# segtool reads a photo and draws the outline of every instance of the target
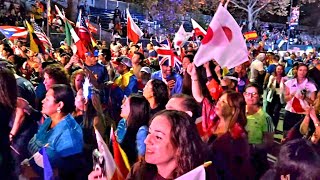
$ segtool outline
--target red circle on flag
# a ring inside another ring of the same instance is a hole
[[[212,27],[208,27],[206,36],[204,38],[201,42],[203,44],[207,44],[210,40],[211,42],[212,37],[213,39],[214,34],[211,28]]]
[[[231,29],[225,26],[222,27],[222,28],[225,34],[229,41],[230,42],[232,40],[233,36]]]

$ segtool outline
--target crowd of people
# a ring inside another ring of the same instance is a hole
[[[198,67],[193,62],[199,44],[191,43],[182,48],[180,53],[167,57],[158,55],[156,46],[150,41],[145,48],[136,43],[121,44],[118,38],[109,44],[103,41],[84,54],[74,53],[71,47],[65,41],[61,42],[59,47],[46,54],[33,52],[20,40],[10,43],[0,40],[0,179],[43,178],[47,174],[43,171],[48,165],[45,159],[45,153],[52,168],[54,176],[60,179],[111,179],[110,171],[94,168],[93,153],[100,149],[96,134],[100,134],[107,145],[117,143],[126,155],[130,171],[123,175],[123,179],[175,179],[211,161],[212,165],[206,165],[205,170],[206,179],[318,179],[320,175],[320,61],[316,49],[309,53],[287,52],[283,54],[264,52],[262,43],[260,47],[248,47],[248,61],[230,69],[222,68],[214,59]],[[268,154],[274,146],[274,134],[282,134],[281,146],[276,163],[272,165],[268,160]],[[172,56],[176,56],[181,62],[181,67],[172,62]],[[279,123],[282,109],[284,109],[283,124]]]
[[[320,176],[319,155],[320,124],[319,117],[320,97],[318,90],[320,83],[320,61],[316,56],[316,52],[305,54],[286,53],[282,56],[253,49],[247,49],[250,53],[248,61],[226,72],[213,60],[197,67],[192,63],[197,49],[196,44],[190,43],[183,51],[182,68],[179,72],[169,63],[170,59],[164,59],[157,55],[156,47],[150,41],[145,50],[137,44],[121,45],[117,39],[108,46],[105,40],[91,52],[87,52],[84,59],[73,53],[70,47],[64,43],[51,54],[40,54],[30,51],[23,42],[17,41],[13,47],[4,42],[0,42],[1,59],[0,64],[0,98],[1,126],[0,174],[4,177],[15,179],[22,175],[28,177],[32,174],[42,177],[43,171],[36,154],[45,147],[51,166],[56,170],[55,175],[63,179],[87,179],[98,179],[109,175],[98,170],[93,171],[92,151],[97,148],[95,130],[99,131],[108,145],[111,127],[115,128],[116,140],[126,154],[131,168],[127,179],[174,179],[209,161],[214,163],[205,169],[207,179],[250,179],[269,178],[278,179],[283,176],[290,176],[290,178],[315,179]],[[267,159],[267,154],[274,145],[274,134],[284,134],[278,160],[273,167]],[[279,127],[280,110],[285,107],[283,133]],[[266,111],[262,105],[262,97],[266,99]],[[85,81],[89,81],[91,85],[85,86]]]

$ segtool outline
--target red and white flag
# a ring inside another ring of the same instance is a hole
[[[75,45],[76,45],[77,50],[76,52],[80,59],[84,60],[85,58],[85,54],[87,51],[86,47],[84,45],[77,34],[76,33],[71,24],[67,21],[65,22],[66,24],[66,30],[65,28],[66,33],[70,34],[73,40]],[[69,38],[68,36],[67,38]]]
[[[182,46],[183,46],[186,41],[188,41],[189,38],[193,36],[193,33],[189,32],[186,32],[183,26],[183,24],[182,24],[179,29],[177,33],[176,33],[174,38],[173,40],[174,48],[177,49]]]
[[[78,16],[76,24],[75,32],[76,32],[80,39],[86,47],[89,47],[91,43],[91,39],[89,30],[86,24],[84,17],[82,15],[82,10],[80,10]]]
[[[129,39],[136,44],[143,35],[143,32],[141,30],[133,20],[130,14],[129,9],[126,10],[127,14],[127,33],[128,39]]]
[[[239,26],[227,9],[220,4],[207,30],[207,33],[203,40],[201,45],[196,55],[195,54],[194,62],[197,67],[213,59],[223,68],[227,67],[229,69],[239,65],[248,60],[248,52],[245,41],[242,34],[241,30]]]
[[[204,38],[207,33],[195,20],[191,18],[191,20],[194,32],[197,37],[202,36]]]
[[[25,38],[23,39],[27,38],[28,30],[24,27],[8,26],[0,26],[0,32],[7,38],[13,40],[11,39]]]

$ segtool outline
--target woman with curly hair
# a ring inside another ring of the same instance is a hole
[[[128,179],[174,179],[186,173],[203,164],[207,159],[207,149],[197,132],[196,125],[192,121],[190,116],[186,113],[172,110],[164,110],[159,112],[150,120],[149,133],[145,141],[146,149],[145,160],[137,163],[133,166],[127,178]],[[207,169],[207,178],[212,179],[215,172],[216,171]]]
[[[77,70],[72,73],[70,80],[71,78],[71,86],[75,93],[78,92],[79,89],[81,89],[84,82],[84,79],[86,75],[85,71],[81,69]]]

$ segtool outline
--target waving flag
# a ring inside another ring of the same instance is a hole
[[[194,32],[197,37],[202,36],[204,38],[207,33],[195,20],[191,18],[191,20]]]
[[[89,32],[96,34],[97,34],[97,30],[98,31],[96,27],[95,27],[90,23],[89,19],[84,20],[86,21],[86,24],[89,30]]]
[[[27,32],[26,28],[22,27],[10,26],[0,26],[0,31],[7,39],[11,39],[12,41],[12,39],[23,38],[27,38],[28,30]]]
[[[102,153],[103,156],[105,161],[105,167],[103,167],[106,171],[107,180],[118,180],[125,179],[125,177],[121,175],[113,158],[111,153],[109,149],[99,132],[95,129],[96,138],[99,152]]]
[[[80,9],[77,20],[76,24],[76,28],[75,30],[80,39],[86,47],[90,46],[91,42],[91,40],[90,33],[85,21],[84,17],[82,15],[82,10]]]
[[[194,61],[195,65],[199,66],[213,59],[223,68],[226,67],[230,69],[248,60],[248,52],[245,41],[242,34],[241,30],[239,26],[227,9],[220,4],[207,30],[207,33],[203,40],[201,45],[198,51],[195,56]]]
[[[52,44],[49,39],[41,28],[38,24],[34,22],[33,24],[34,30],[34,32],[40,41],[45,47],[46,49],[50,49],[52,48]]]
[[[130,170],[130,165],[127,156],[120,146],[116,140],[116,138],[114,134],[112,127],[111,130],[110,136],[112,140],[112,144],[114,157],[114,160],[119,170],[123,176],[124,177],[126,177]]]
[[[183,46],[186,41],[191,37],[192,37],[193,33],[187,32],[185,30],[183,26],[183,24],[182,24],[179,29],[177,33],[176,33],[173,41],[174,47],[175,48],[177,48]]]
[[[133,20],[130,14],[129,9],[126,10],[127,14],[127,33],[128,39],[129,39],[136,44],[143,35],[143,32],[141,30]]]
[[[168,60],[169,61],[168,65],[174,68],[174,69],[178,74],[182,69],[182,63],[178,56],[175,55],[174,52],[171,47],[171,43],[169,39],[167,39],[160,43],[161,46],[163,46],[156,49],[157,53],[160,60],[159,61],[159,65],[161,65]]]
[[[30,36],[30,48],[33,52],[40,53],[45,53],[45,48],[43,44],[40,40],[35,33],[35,32],[34,28],[30,25],[28,21],[26,21],[26,25],[27,25]]]
[[[67,21],[64,23],[66,23],[65,30],[67,38],[67,42],[70,43],[71,43],[71,38],[72,38],[77,48],[77,52],[76,52],[79,57],[83,60],[85,59],[85,54],[87,51],[86,47],[84,45],[77,34],[76,33],[71,24]]]

